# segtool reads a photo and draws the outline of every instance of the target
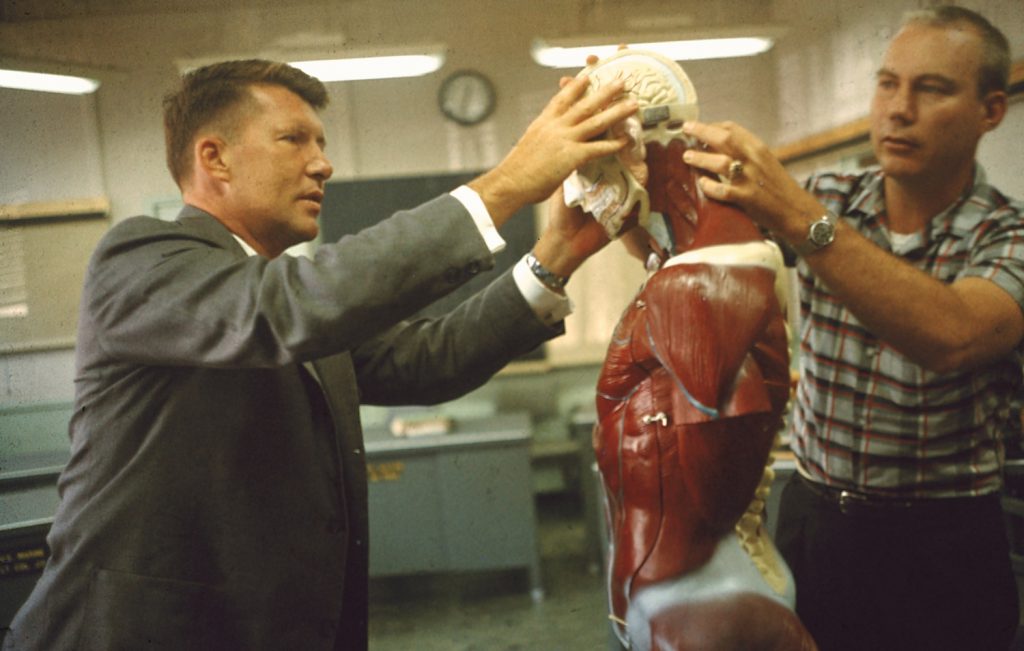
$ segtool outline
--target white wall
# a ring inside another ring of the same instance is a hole
[[[0,355],[0,408],[43,403],[69,402],[73,399],[74,353],[70,350],[52,350],[54,351],[32,352]],[[0,431],[0,440],[3,440],[4,433]]]
[[[1024,141],[1024,93],[1013,98],[1007,116],[998,128],[984,137],[979,148],[978,157],[985,169],[989,182],[1006,194],[1019,200],[1024,200],[1024,154],[1022,148]]]

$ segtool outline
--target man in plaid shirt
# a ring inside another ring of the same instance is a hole
[[[1004,453],[1001,433],[1011,431],[1012,403],[1021,386],[1021,342],[1024,335],[1024,206],[989,186],[974,156],[981,136],[997,127],[1006,114],[1009,49],[1005,36],[978,14],[954,6],[909,13],[883,58],[871,107],[871,140],[880,169],[856,175],[818,174],[801,189],[760,140],[736,124],[689,124],[684,128],[707,147],[687,152],[686,161],[721,176],[700,181],[707,196],[737,204],[800,256],[800,375],[792,415],[792,445],[799,469],[783,492],[777,543],[796,576],[798,613],[823,650],[1006,649],[1018,625],[1018,599],[998,496]]]

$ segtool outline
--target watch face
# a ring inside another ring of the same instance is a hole
[[[832,223],[826,220],[820,220],[811,225],[808,235],[808,239],[814,246],[819,248],[827,245],[833,241],[834,237],[834,227]]]
[[[490,80],[480,73],[473,71],[461,71],[453,74],[444,81],[439,91],[438,99],[440,108],[445,116],[463,125],[474,125],[489,117],[495,106],[495,92]]]

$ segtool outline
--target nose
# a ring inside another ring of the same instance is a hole
[[[912,90],[908,84],[902,84],[890,97],[888,103],[888,115],[893,119],[898,120],[904,123],[911,123],[915,120],[916,112],[916,101]]]
[[[320,151],[318,155],[313,158],[309,165],[308,170],[309,175],[321,182],[326,182],[333,174],[333,166],[324,152]]]

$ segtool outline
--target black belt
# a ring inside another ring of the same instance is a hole
[[[896,496],[876,495],[828,486],[808,479],[798,472],[794,474],[804,486],[822,500],[832,505],[845,515],[896,516],[900,517],[917,516],[954,516],[965,511],[974,511],[992,499],[997,499],[996,495],[975,497],[929,498],[912,498]]]

